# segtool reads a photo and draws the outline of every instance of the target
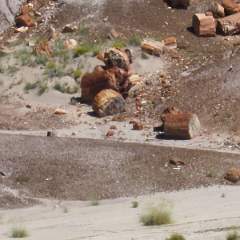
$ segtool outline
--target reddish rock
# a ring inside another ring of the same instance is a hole
[[[217,23],[217,27],[218,31],[224,35],[232,35],[240,33],[240,13],[238,13],[222,18],[218,19]]]
[[[143,130],[143,128],[144,128],[142,123],[141,122],[136,120],[132,120],[131,122],[130,120],[130,124],[134,125],[133,126],[133,130]]]
[[[240,168],[232,168],[226,173],[224,178],[229,181],[233,183],[237,183],[240,179]]]
[[[106,137],[110,137],[114,136],[114,131],[113,130],[109,130],[106,135]]]
[[[29,14],[25,14],[23,15],[17,16],[15,20],[17,26],[20,27],[24,26],[27,27],[31,27],[35,26],[35,24],[33,19]]]

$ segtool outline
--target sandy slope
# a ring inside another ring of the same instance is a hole
[[[137,199],[140,203],[140,207],[136,209],[131,208],[131,202],[135,199],[122,199],[102,201],[99,206],[90,206],[88,202],[55,202],[47,201],[43,205],[27,209],[0,211],[1,221],[0,235],[2,240],[8,239],[9,230],[14,226],[25,226],[31,235],[26,239],[43,240],[51,240],[55,239],[60,240],[91,239],[104,240],[128,240],[132,239],[137,240],[150,240],[164,239],[172,233],[176,232],[184,234],[187,239],[225,239],[226,233],[239,228],[239,196],[240,198],[239,187],[228,187],[216,187],[178,192],[168,193],[161,193],[154,195],[141,197]],[[139,217],[146,207],[158,203],[164,199],[173,205],[173,215],[175,223],[167,226],[157,227],[144,227],[139,222]]]

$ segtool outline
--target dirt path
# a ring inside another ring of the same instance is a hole
[[[139,203],[139,208],[131,208],[131,202],[136,199],[131,198],[101,201],[99,206],[90,206],[90,202],[61,202],[47,201],[42,205],[27,209],[0,211],[1,221],[0,235],[2,240],[7,240],[11,229],[17,226],[21,226],[26,228],[30,235],[27,239],[32,240],[40,240],[44,239],[49,240],[55,239],[62,240],[94,239],[99,240],[161,240],[176,232],[184,235],[188,240],[215,239],[223,240],[228,232],[240,229],[239,222],[240,217],[239,212],[239,187],[232,187],[215,187],[203,189],[182,191],[183,192],[162,193],[136,198]],[[173,205],[172,210],[174,223],[170,225],[159,227],[144,227],[139,222],[139,217],[146,208],[155,204],[159,204],[163,199]]]

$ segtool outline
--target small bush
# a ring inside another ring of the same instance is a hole
[[[75,58],[90,52],[94,50],[94,45],[87,43],[83,43],[81,44],[75,48],[74,52],[74,56]]]
[[[130,37],[128,43],[130,44],[128,45],[135,46],[140,46],[141,44],[142,38],[139,36],[135,34],[136,35],[134,35]]]
[[[38,88],[38,95],[40,96],[48,90],[48,85],[47,81],[41,81],[40,83],[39,81]]]
[[[165,239],[167,240],[185,240],[185,237],[183,235],[176,233],[174,234],[173,234],[168,238]]]
[[[38,82],[34,82],[32,83],[28,82],[28,84],[27,82],[24,88],[24,90],[27,94],[29,91],[30,90],[32,90],[37,88],[38,86]]]
[[[66,83],[62,84],[60,83],[56,83],[53,88],[57,91],[62,92],[60,93],[74,94],[78,92],[78,87],[76,86],[70,86]]]
[[[82,70],[79,68],[78,68],[74,70],[73,73],[73,78],[76,79],[80,78],[82,75]]]
[[[48,57],[46,55],[40,54],[42,55],[37,55],[35,58],[35,62],[36,64],[46,66],[48,61]]]
[[[83,25],[81,25],[80,24],[79,29],[78,31],[80,35],[85,36],[89,34],[89,28]]]
[[[22,49],[16,53],[16,58],[20,60],[22,66],[29,66],[33,63],[32,52],[30,50],[26,49]]]
[[[228,234],[226,238],[228,240],[240,240],[240,236],[237,231],[235,231],[233,232]]]
[[[10,237],[13,238],[24,238],[28,236],[29,235],[26,229],[24,228],[13,228],[11,231]]]
[[[65,75],[64,71],[63,70],[63,66],[62,66],[51,61],[51,63],[50,61],[47,65],[44,73],[47,75],[49,75],[47,76],[51,78],[56,77],[61,77]]]
[[[147,53],[142,52],[141,57],[141,58],[145,60],[149,59],[149,57]]]
[[[125,48],[127,46],[125,41],[121,39],[117,39],[113,42],[112,47],[120,49]]]
[[[172,223],[172,218],[170,209],[164,204],[162,204],[158,207],[152,207],[147,210],[140,218],[140,222],[144,225],[146,226],[157,225],[161,225],[168,224]]]
[[[19,68],[15,66],[8,66],[7,71],[8,74],[12,75],[19,71]]]
[[[139,204],[137,201],[133,201],[132,204],[132,208],[138,208]]]

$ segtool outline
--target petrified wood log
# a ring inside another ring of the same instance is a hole
[[[200,122],[196,114],[189,113],[187,112],[174,111],[170,111],[165,113],[162,115],[163,126],[162,127],[164,134],[165,137],[175,139],[191,139],[199,135],[201,127]]]
[[[225,35],[231,35],[235,34],[240,33],[240,13],[236,13],[236,14],[231,15],[224,18],[218,19],[217,24],[217,28],[219,32]]]
[[[215,36],[216,34],[216,25],[215,20],[213,16],[206,16],[206,14],[195,14],[192,19],[192,26],[195,34],[199,36],[209,37],[211,36]]]
[[[92,107],[97,116],[102,117],[110,115],[112,115],[124,112],[125,110],[125,101],[123,97],[117,92],[111,89],[106,89],[104,90],[103,90],[96,95],[93,102]]]

